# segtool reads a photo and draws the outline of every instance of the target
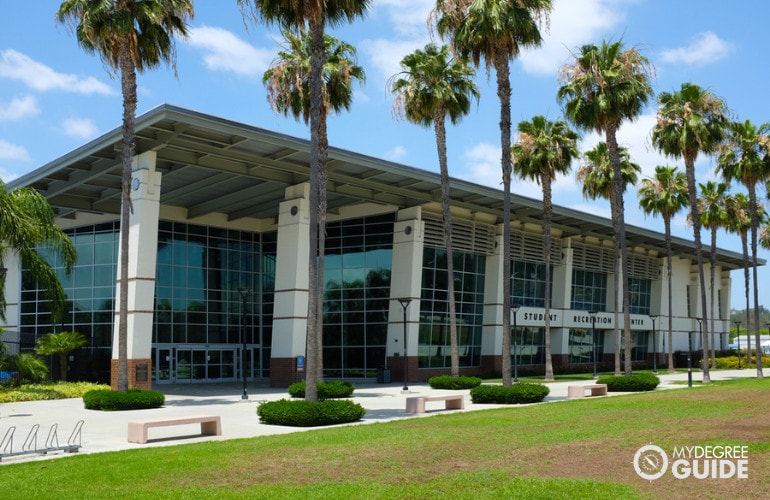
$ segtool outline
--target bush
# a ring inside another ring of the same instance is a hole
[[[317,386],[318,396],[319,401],[320,400],[346,398],[351,396],[354,391],[355,387],[352,383],[339,380],[329,382],[319,382]],[[291,385],[288,389],[289,394],[295,398],[305,398],[306,382],[302,381]]]
[[[108,385],[83,382],[74,383],[68,382],[50,382],[52,383],[34,384],[26,384],[19,387],[4,387],[0,384],[0,403],[5,403],[21,401],[55,400],[57,399],[78,398],[83,396],[86,392],[98,389],[109,389]]]
[[[298,427],[309,427],[331,425],[358,421],[365,415],[366,411],[361,405],[348,400],[330,400],[314,402],[301,400],[287,400],[283,399],[278,401],[266,402],[259,405],[256,411],[261,423],[269,425],[280,425]]]
[[[527,383],[522,383],[510,386],[490,385],[480,385],[470,390],[472,402],[478,404],[521,404],[541,402],[549,394],[550,390],[547,386],[541,384]]]
[[[470,389],[479,386],[483,380],[477,377],[463,376],[454,377],[449,375],[442,375],[440,376],[431,377],[428,381],[430,386],[435,389],[449,389],[453,390],[462,389]]]
[[[598,384],[606,384],[609,392],[631,392],[650,391],[655,389],[660,383],[660,379],[655,375],[651,373],[639,373],[633,374],[629,377],[623,376],[609,376],[601,377],[595,382]]]
[[[731,355],[733,356],[721,357],[716,358],[717,366],[718,369],[737,369],[739,365],[737,355]],[[756,355],[752,354],[751,359],[752,362],[749,367],[746,366],[746,353],[742,351],[740,363],[741,368],[755,368],[756,366]],[[765,367],[770,366],[770,356],[762,355],[762,366]]]
[[[83,395],[83,399],[86,409],[100,410],[105,411],[115,411],[158,408],[164,405],[165,397],[161,392],[136,388],[132,388],[125,392],[121,391],[115,391],[110,389],[104,390],[93,390],[88,392]]]

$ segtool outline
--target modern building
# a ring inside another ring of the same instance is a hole
[[[130,385],[237,381],[245,377],[283,387],[300,378],[305,347],[308,279],[309,141],[164,104],[137,118],[130,237],[128,348]],[[385,365],[397,381],[407,372],[412,382],[450,370],[445,259],[438,174],[330,147],[324,301],[323,362],[326,378],[373,379]],[[30,350],[38,337],[52,331],[75,330],[87,335],[89,346],[76,352],[70,365],[80,378],[107,381],[117,362],[115,332],[121,172],[119,127],[9,184],[9,189],[30,185],[44,194],[78,249],[78,262],[71,276],[58,269],[68,296],[67,314],[53,325],[44,294],[25,278],[21,262],[5,254],[7,311],[4,340],[13,348]],[[541,199],[512,196],[512,302],[521,305],[515,314],[502,308],[502,191],[452,179],[456,292],[461,371],[465,374],[500,374],[503,314],[513,314],[516,368],[542,370],[544,359],[544,277]],[[553,221],[551,329],[554,366],[557,370],[613,364],[615,347],[614,266],[611,223],[607,219],[556,206]],[[665,257],[663,234],[648,229],[628,226],[633,360],[648,364],[668,350]],[[673,348],[699,350],[700,296],[692,242],[674,237]],[[716,272],[716,347],[728,346],[731,271],[742,268],[742,255],[719,249]]]

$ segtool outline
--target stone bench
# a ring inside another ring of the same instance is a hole
[[[413,397],[406,398],[406,413],[425,413],[425,403],[435,401],[445,401],[445,409],[464,409],[464,396],[461,394],[455,394],[453,395],[427,396]]]
[[[132,421],[128,422],[128,441],[134,443],[146,443],[148,440],[148,429],[152,427],[157,427],[183,425],[200,423],[202,435],[221,435],[221,422],[219,416],[207,415],[199,415],[195,416],[175,417],[140,421]]]
[[[582,398],[586,396],[586,391],[590,390],[590,396],[596,396],[607,395],[608,393],[607,384],[590,384],[588,385],[572,385],[568,386],[568,398],[572,399],[575,398]]]

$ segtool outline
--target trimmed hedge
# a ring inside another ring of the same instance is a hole
[[[330,425],[354,422],[359,420],[367,413],[362,406],[349,400],[329,400],[314,402],[302,400],[283,400],[262,403],[256,409],[261,423],[269,425],[280,425],[298,427],[309,427]]]
[[[511,386],[491,385],[480,385],[470,390],[472,402],[478,404],[521,404],[541,402],[549,394],[550,390],[547,386],[541,384],[529,383],[522,383]]]
[[[347,398],[351,396],[355,389],[355,385],[347,381],[337,380],[327,382],[321,382],[317,383],[318,400]],[[306,382],[302,381],[291,385],[288,389],[289,394],[295,398],[305,398]]]
[[[164,394],[158,391],[149,390],[145,390],[138,388],[132,388],[125,392],[108,389],[104,390],[94,390],[87,392],[83,395],[83,399],[86,409],[100,410],[105,411],[116,411],[158,408],[164,405],[165,399]]]
[[[595,382],[598,384],[606,384],[609,392],[632,392],[653,391],[660,383],[660,379],[655,375],[651,373],[636,373],[629,377],[623,376],[609,376],[601,377]]]
[[[428,382],[431,387],[435,389],[448,389],[452,390],[465,389],[470,389],[478,386],[482,383],[482,378],[467,376],[461,376],[455,377],[448,375],[441,375],[429,378]]]

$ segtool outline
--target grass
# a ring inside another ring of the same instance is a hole
[[[769,380],[743,379],[694,388],[440,415],[381,423],[330,428],[284,435],[75,456],[44,461],[3,465],[2,486],[17,498],[197,498],[350,498],[354,499],[429,498],[659,498],[682,497],[717,498],[762,498],[770,481],[770,416],[766,402]],[[651,442],[669,451],[675,446],[716,444],[749,446],[749,480],[676,480],[671,474],[652,482],[641,480],[633,470],[632,461],[636,449]]]

